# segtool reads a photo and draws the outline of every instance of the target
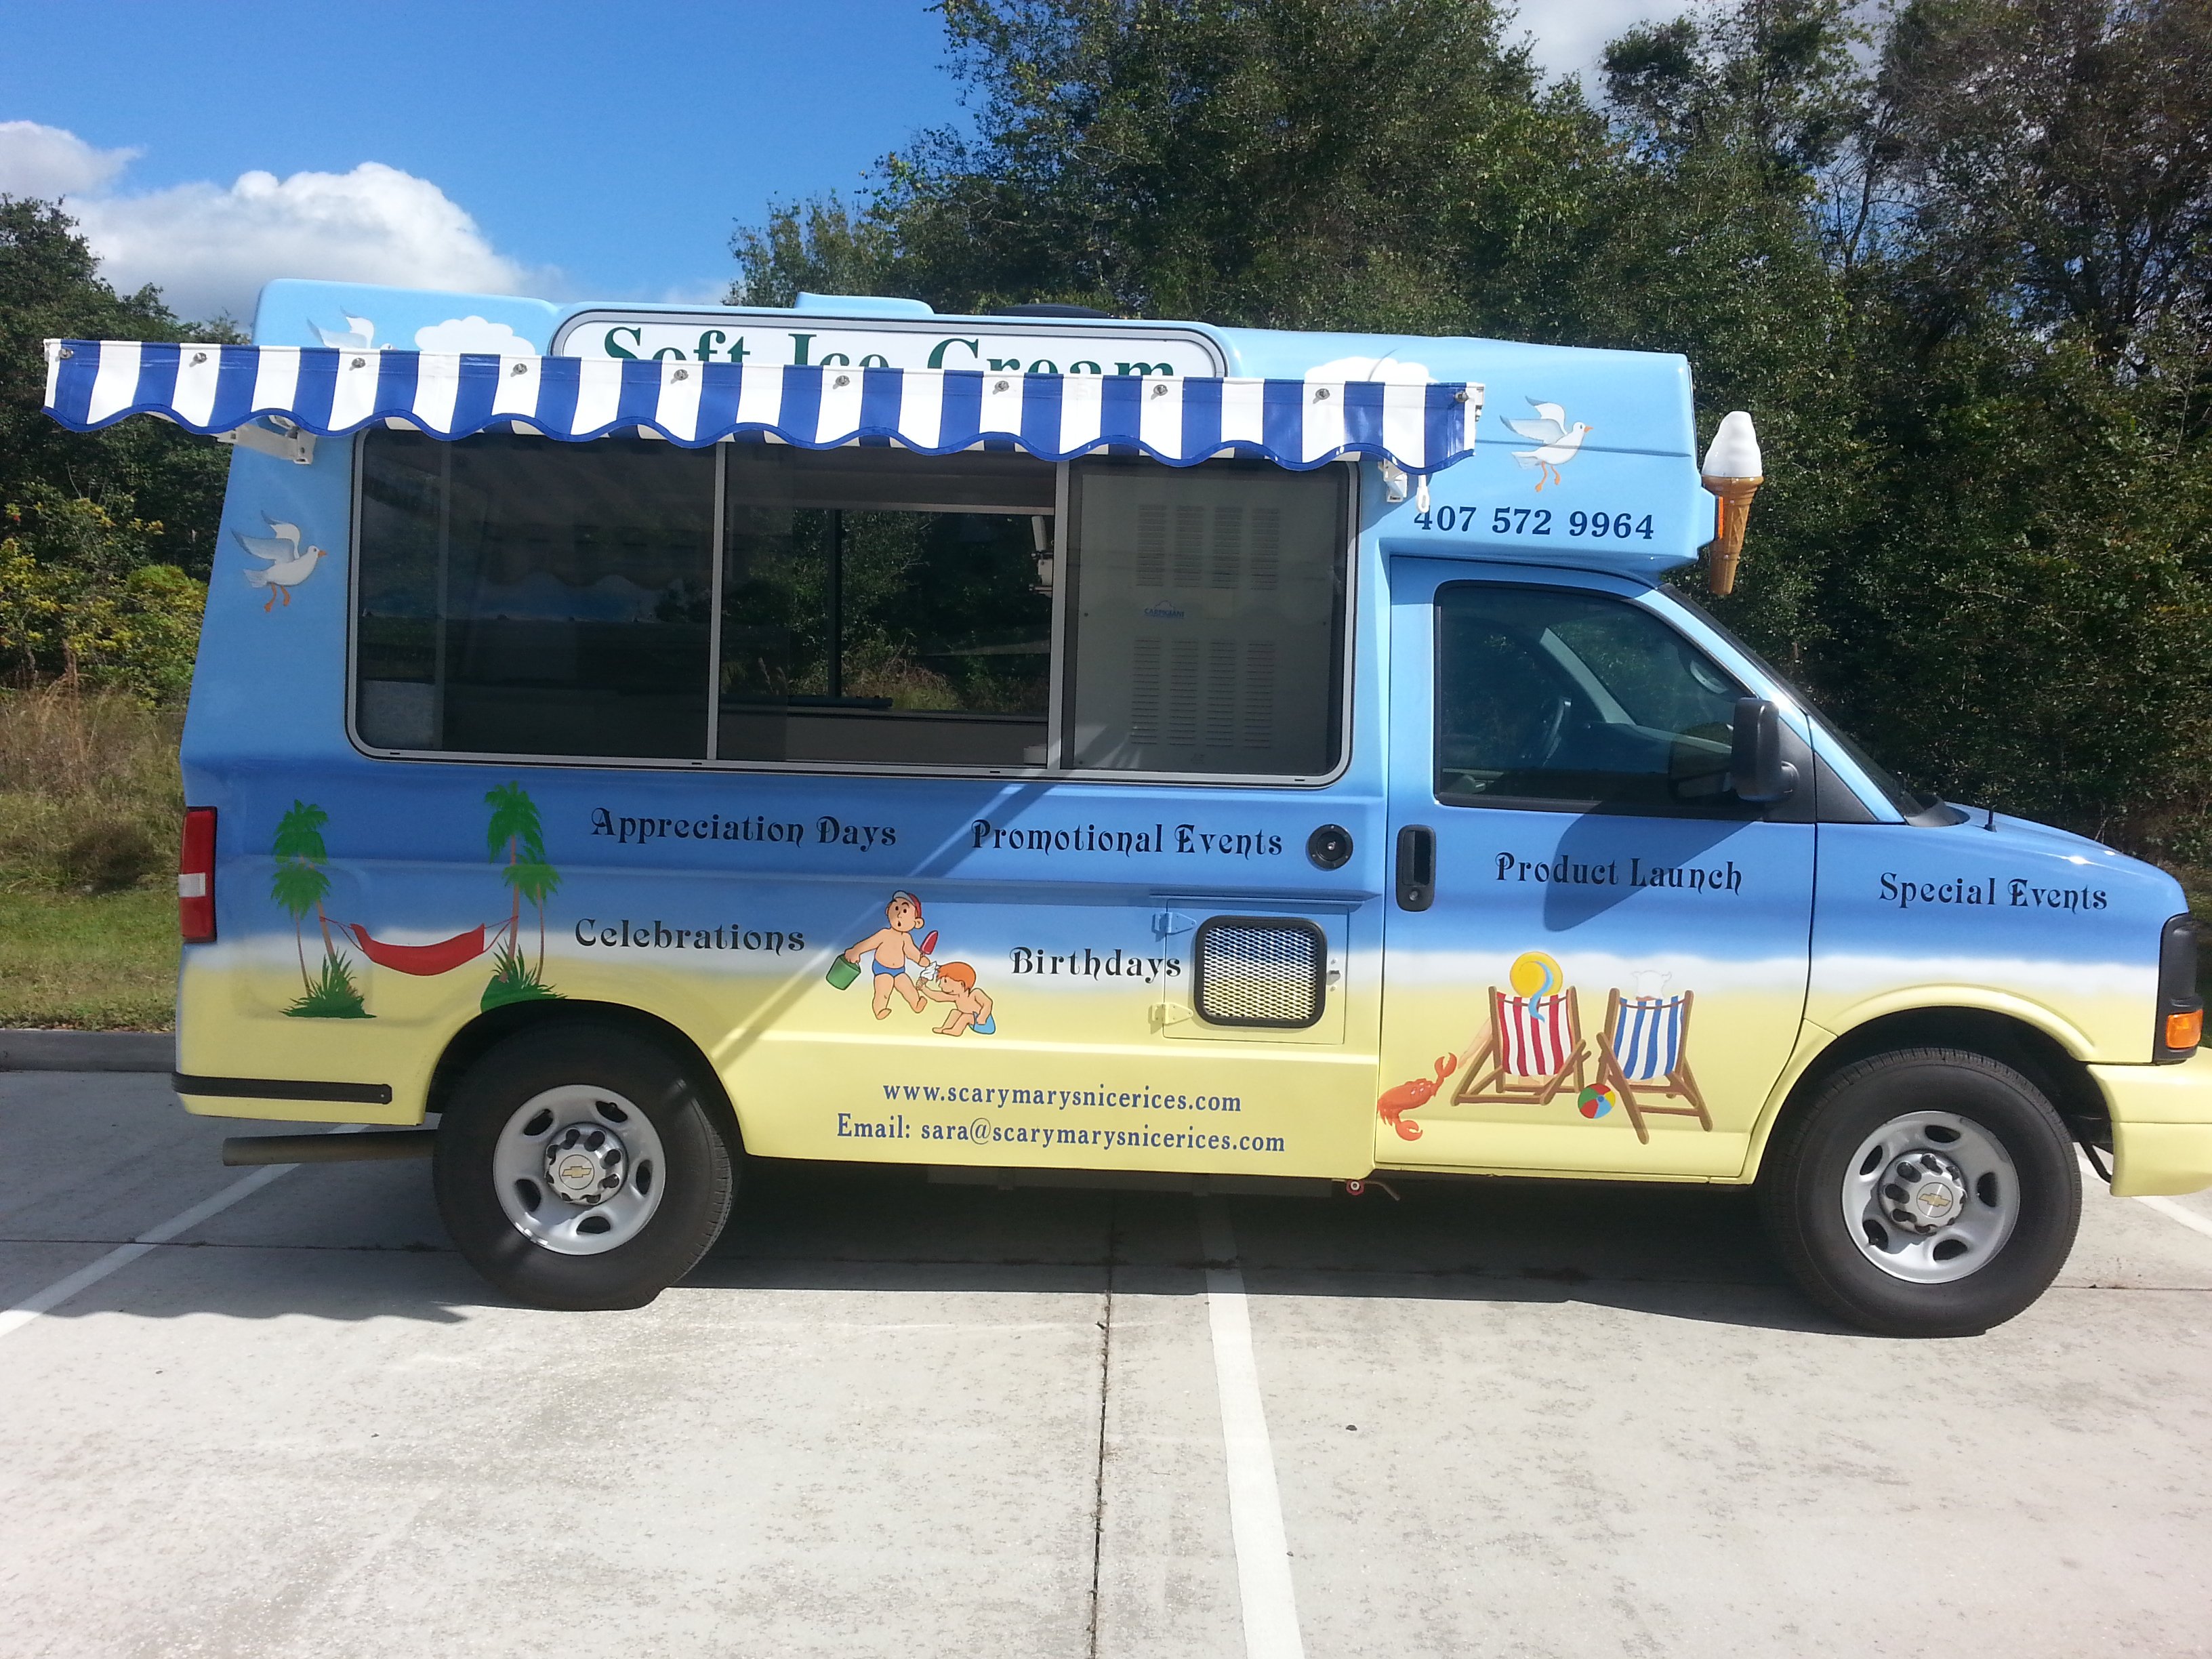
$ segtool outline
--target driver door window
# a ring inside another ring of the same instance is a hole
[[[1729,788],[1732,717],[1742,688],[1702,653],[1650,612],[1611,597],[1571,590],[1457,583],[1437,592],[1436,798],[1443,804],[1584,810],[1602,806],[1651,813],[1737,812],[1745,810]]]

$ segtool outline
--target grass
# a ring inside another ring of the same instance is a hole
[[[369,1015],[347,963],[333,952],[326,952],[319,973],[308,991],[284,1011],[289,1016],[298,1018],[369,1018]]]
[[[494,973],[482,997],[481,1008],[485,1011],[509,1003],[542,1000],[561,1000],[560,994],[544,983],[535,970],[510,946],[503,946],[496,955]]]
[[[179,950],[174,893],[157,888],[139,887],[106,894],[0,890],[0,1027],[54,1027],[88,1030],[170,1030]]]
[[[0,691],[0,1026],[162,1030],[171,1027],[179,948],[172,874],[183,805],[176,760],[178,715],[145,708],[125,696],[50,686],[36,691]]]

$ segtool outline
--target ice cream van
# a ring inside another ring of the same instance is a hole
[[[745,1196],[749,1159],[856,1160],[1035,1181],[1559,1177],[1758,1186],[1779,1252],[1811,1297],[1844,1322],[1900,1335],[1972,1333],[2020,1312],[2053,1279],[2075,1235],[2084,1158],[2121,1194],[2182,1194],[2212,1183],[2212,1064],[2200,1055],[2194,936],[2175,880],[2080,836],[1911,793],[1700,607],[1685,576],[1730,583],[1762,465],[1748,416],[1701,435],[1680,357],[1494,342],[1266,331],[1106,317],[1062,306],[949,317],[909,300],[802,295],[791,310],[595,305],[283,281],[262,295],[251,345],[52,342],[46,406],[78,430],[151,414],[233,445],[230,482],[186,727],[176,1090],[191,1112],[373,1127],[230,1141],[234,1162],[424,1155],[455,1244],[503,1292],[553,1308],[635,1306],[690,1271]]]

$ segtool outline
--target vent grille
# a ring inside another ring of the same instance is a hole
[[[1194,1000],[1199,1016],[1214,1024],[1295,1029],[1312,1026],[1322,1016],[1325,994],[1327,947],[1321,927],[1303,918],[1215,918],[1200,924],[1195,940]]]

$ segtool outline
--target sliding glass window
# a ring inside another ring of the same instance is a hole
[[[750,441],[692,452],[659,441],[604,440],[584,445],[499,434],[447,442],[387,429],[362,440],[355,625],[354,731],[365,747],[391,752],[931,769],[1319,778],[1340,756],[1351,468],[1300,473],[1239,461],[1176,470],[1145,460],[1095,460],[1062,467],[1012,452],[930,457],[873,445],[819,452]]]
[[[716,754],[722,759],[1030,769],[1047,763],[1053,605],[1048,581],[1057,469],[1026,456],[980,453],[941,458],[865,447],[814,452],[778,446],[729,446]]]

